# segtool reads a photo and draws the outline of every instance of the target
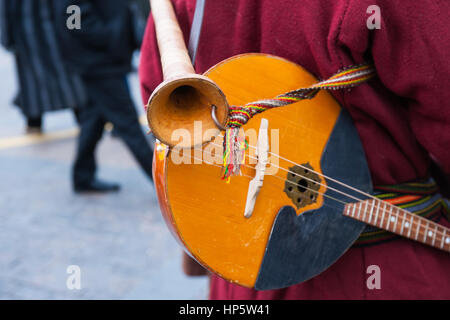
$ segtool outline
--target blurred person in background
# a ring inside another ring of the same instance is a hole
[[[78,141],[78,148],[73,170],[73,186],[75,192],[101,192],[116,191],[120,188],[119,184],[102,181],[96,178],[96,171],[95,150],[104,130],[105,122],[113,123],[115,135],[121,138],[128,147],[148,177],[152,182],[152,150],[140,126],[137,113],[131,97],[126,76],[131,70],[131,63],[133,52],[139,48],[143,31],[138,29],[144,27],[146,23],[140,25],[136,20],[141,18],[135,15],[138,11],[132,9],[133,1],[123,0],[53,0],[53,7],[58,26],[58,35],[66,63],[70,70],[81,76],[88,98],[87,106],[81,110],[80,115],[81,130]],[[80,28],[68,28],[67,22],[70,16],[67,12],[69,7],[75,5],[80,9]]]
[[[44,112],[69,108],[81,108],[86,100],[80,78],[75,73],[68,73],[64,65],[58,45],[55,30],[55,26],[51,9],[51,2],[47,0],[23,0],[19,1],[1,0],[0,1],[1,44],[15,56],[19,87],[19,92],[14,102],[21,110],[27,120],[27,133],[38,133],[42,131],[42,119]]]
[[[150,13],[150,5],[149,0],[137,0],[135,1],[137,8],[138,6],[139,10],[143,16],[147,19]]]

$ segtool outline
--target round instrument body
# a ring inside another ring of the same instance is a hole
[[[323,271],[338,259],[358,237],[365,224],[342,216],[342,203],[330,199],[327,195],[342,201],[348,200],[328,188],[332,182],[320,175],[323,174],[349,184],[365,192],[371,192],[371,183],[366,161],[357,133],[348,115],[328,92],[320,92],[314,99],[306,100],[284,107],[269,110],[255,116],[242,127],[250,145],[241,176],[232,176],[229,183],[221,179],[221,171],[223,132],[212,141],[196,149],[169,149],[165,144],[156,144],[154,162],[154,178],[161,210],[169,228],[191,256],[206,268],[227,280],[246,287],[261,289],[271,289],[284,287],[307,280]],[[258,100],[271,98],[283,93],[314,84],[317,80],[300,66],[281,58],[263,54],[245,54],[230,58],[214,66],[204,74],[220,87],[227,98],[229,105],[241,105]],[[244,217],[244,213],[249,183],[255,172],[255,149],[261,118],[267,119],[269,124],[269,163],[251,218]],[[306,193],[305,186],[312,186],[300,178],[304,175],[321,183],[314,195],[308,193],[309,201],[297,200],[297,194]],[[293,169],[301,177],[290,184],[288,173]],[[303,172],[305,165],[313,170]]]

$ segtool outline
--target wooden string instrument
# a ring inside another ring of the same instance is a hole
[[[201,77],[194,74],[192,66],[188,62],[185,46],[169,1],[163,0],[151,0],[165,79],[150,98],[148,116],[151,128],[160,141],[155,149],[154,176],[160,208],[170,230],[186,251],[204,267],[225,279],[244,286],[264,290],[284,287],[308,280],[328,268],[353,244],[367,224],[375,226],[445,251],[450,252],[450,233],[449,229],[371,196],[372,184],[363,149],[357,133],[349,116],[328,92],[321,92],[314,99],[267,111],[254,117],[243,128],[249,139],[248,155],[240,176],[232,177],[230,184],[220,179],[221,172],[223,133],[195,141],[191,138],[181,142],[184,149],[172,147],[179,142],[171,139],[171,130],[185,128],[192,133],[193,121],[201,120],[205,129],[216,125],[211,120],[210,109],[212,104],[221,105],[219,119],[225,124],[227,105],[237,105],[268,98],[318,82],[315,78],[300,66],[278,57],[262,54],[245,54],[230,58],[212,67]],[[259,161],[266,146],[268,149],[262,185],[256,194],[249,189],[250,181],[261,172]],[[255,199],[251,208],[251,214],[245,214],[251,191]],[[258,144],[264,130],[268,141],[262,146]],[[261,122],[268,128],[262,130]]]

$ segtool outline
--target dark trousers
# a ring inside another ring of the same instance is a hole
[[[81,131],[79,136],[77,153],[75,163],[73,169],[73,183],[77,186],[89,183],[95,178],[96,164],[94,152],[97,145],[102,136],[106,122],[111,122],[114,126],[114,131],[125,143],[149,178],[152,179],[152,161],[153,153],[145,137],[139,122],[137,113],[131,98],[127,82],[125,76],[110,76],[104,78],[84,79],[84,82],[88,96],[88,105],[79,110],[79,119]]]

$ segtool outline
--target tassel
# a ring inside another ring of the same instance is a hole
[[[229,183],[230,181],[230,177],[234,175],[239,175],[241,166],[245,161],[245,152],[248,148],[248,143],[245,139],[243,132],[239,127],[230,127],[225,131],[224,140],[224,144],[223,167],[224,167],[222,179]]]

